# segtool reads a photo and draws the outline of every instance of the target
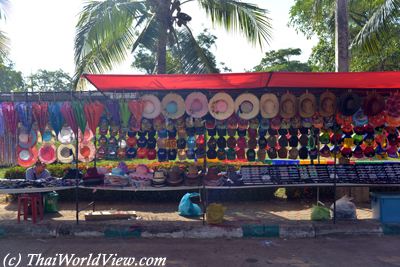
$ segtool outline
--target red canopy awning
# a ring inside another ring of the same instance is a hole
[[[236,89],[248,89],[265,88],[270,77],[271,73],[230,73],[228,74],[212,74],[190,75],[114,75],[83,74],[83,76],[99,90],[104,91],[140,90],[196,90],[203,89],[207,90]]]
[[[124,91],[147,90],[213,90],[246,89],[279,88],[331,88],[366,89],[400,89],[400,72],[362,72],[340,73],[309,73],[299,72],[295,73],[283,72],[271,73],[267,71],[262,73],[240,73],[218,74],[184,75],[113,75],[91,74],[82,75],[100,91]]]

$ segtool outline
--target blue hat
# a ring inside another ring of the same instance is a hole
[[[147,141],[146,137],[142,136],[138,139],[137,145],[139,148],[143,148],[147,146]]]
[[[194,149],[196,146],[196,140],[194,136],[189,136],[188,139],[187,143],[187,147],[190,149]]]
[[[177,156],[177,149],[169,149],[168,152],[168,160],[176,160]]]
[[[168,157],[168,154],[166,149],[161,148],[157,150],[159,151],[157,153],[158,157],[158,161],[161,162],[167,161]]]
[[[128,148],[126,152],[126,154],[127,158],[132,159],[136,157],[137,153],[137,149],[133,147],[129,148]]]
[[[193,127],[190,127],[186,128],[187,135],[190,136],[194,136],[196,132],[195,128]]]
[[[177,133],[177,131],[175,128],[173,130],[169,130],[167,131],[168,133],[168,137],[172,137],[172,138],[176,137]]]
[[[166,129],[160,129],[162,130],[158,131],[158,137],[161,138],[166,138],[168,137],[168,133]]]
[[[156,147],[157,142],[155,138],[153,137],[149,137],[147,141],[147,148],[151,149],[155,149]]]
[[[195,159],[195,153],[194,149],[188,149],[186,154],[187,158],[192,160]]]

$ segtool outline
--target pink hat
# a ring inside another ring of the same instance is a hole
[[[56,159],[56,147],[52,144],[48,144],[50,143],[43,145],[39,150],[39,157],[40,161],[46,164],[50,164],[54,162]]]
[[[85,141],[79,144],[78,154],[78,157],[79,161],[86,162],[91,162],[94,158],[95,154],[95,150],[96,151],[94,146],[93,143]]]
[[[208,113],[208,101],[206,96],[202,93],[198,92],[195,92],[190,94],[186,97],[185,102],[186,113],[190,116],[196,118],[200,118],[204,116]]]

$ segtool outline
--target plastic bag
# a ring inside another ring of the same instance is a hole
[[[224,214],[224,213],[226,209],[223,205],[214,203],[212,203],[207,207],[206,216],[206,220],[208,224],[220,224],[223,222]]]
[[[348,219],[355,220],[357,219],[356,208],[355,204],[351,201],[352,199],[346,195],[336,201],[336,218],[339,219]],[[333,210],[334,208],[332,203],[331,207],[332,213],[332,217],[333,215]]]
[[[200,216],[202,213],[202,211],[199,205],[192,203],[191,199],[189,198],[199,196],[199,193],[186,193],[182,198],[179,205],[178,211],[180,216],[195,217]]]
[[[312,209],[311,216],[311,220],[315,221],[319,221],[330,220],[331,218],[330,211],[327,207],[319,205],[314,205]]]

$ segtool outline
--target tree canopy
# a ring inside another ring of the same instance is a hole
[[[292,58],[302,55],[301,49],[297,48],[288,48],[286,49],[274,50],[267,52],[261,60],[260,64],[254,67],[252,71],[260,72],[263,71],[279,71],[300,72],[304,72],[311,71],[311,68],[308,63],[304,63]]]
[[[36,91],[44,92],[61,91],[69,91],[73,88],[72,79],[69,75],[62,70],[51,71],[47,70],[40,69],[35,73],[26,78],[26,83],[29,90]]]

